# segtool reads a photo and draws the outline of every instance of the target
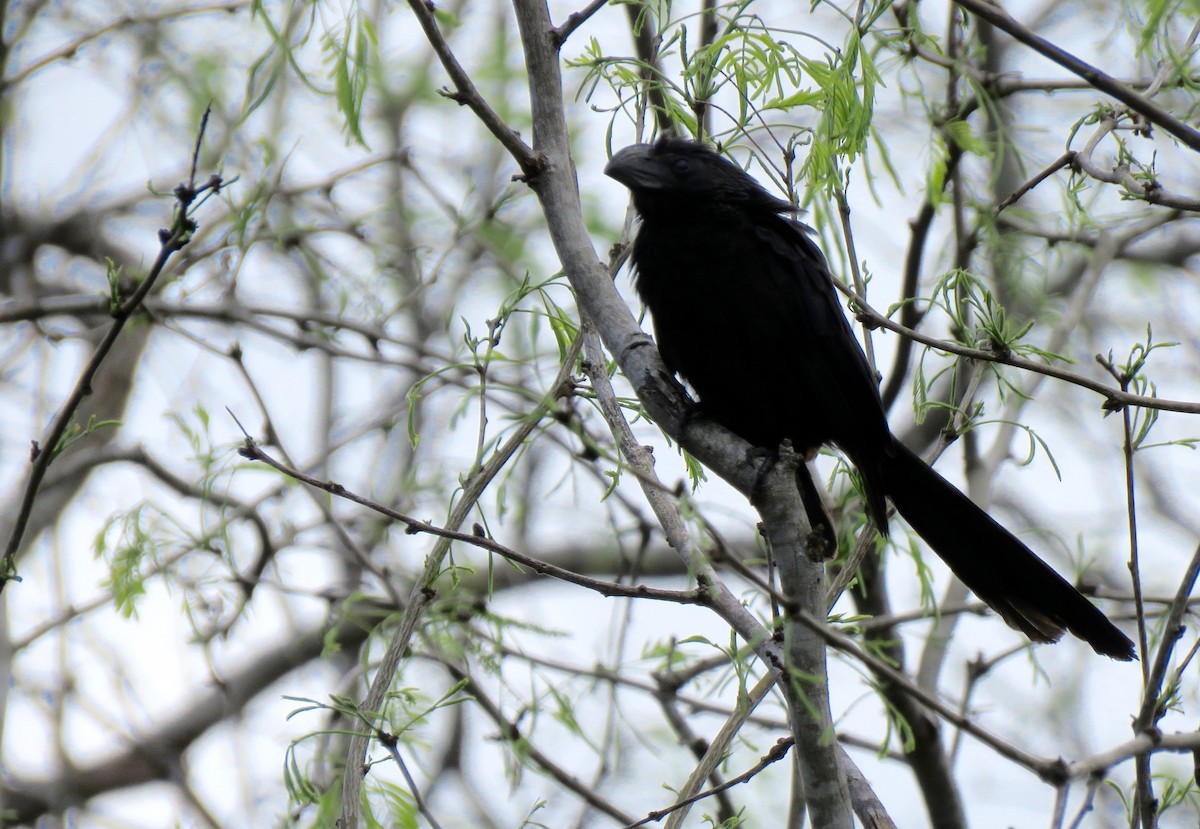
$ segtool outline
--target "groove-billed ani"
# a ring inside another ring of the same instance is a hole
[[[1098,609],[1012,535],[892,436],[882,408],[876,380],[843,314],[825,259],[805,226],[792,218],[793,206],[769,194],[741,169],[698,142],[665,137],[656,143],[629,146],[612,157],[604,172],[629,188],[642,223],[631,251],[637,291],[652,315],[658,347],[668,368],[684,377],[699,395],[701,411],[754,445],[773,451],[786,438],[802,453],[830,443],[840,448],[857,468],[865,486],[867,511],[881,532],[887,533],[886,497],[955,574],[1009,624],[1037,642],[1056,642],[1066,628],[1104,655],[1123,660],[1134,658],[1133,644]]]

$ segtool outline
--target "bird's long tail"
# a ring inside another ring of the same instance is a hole
[[[1013,627],[1037,642],[1055,642],[1067,630],[1090,645],[1096,652],[1122,661],[1135,658],[1134,644],[1092,603],[972,501],[897,441],[894,452],[885,458],[882,473],[886,489],[897,510],[953,572],[981,599]]]

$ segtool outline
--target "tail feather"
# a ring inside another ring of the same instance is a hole
[[[1036,642],[1056,642],[1066,629],[1089,644],[1096,652],[1122,661],[1136,658],[1133,644],[1100,610],[1016,538],[898,441],[894,451],[883,463],[882,476],[886,490],[901,515],[945,563],[980,599],[996,611],[1007,623]]]

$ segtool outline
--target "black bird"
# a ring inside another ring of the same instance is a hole
[[[629,146],[612,157],[604,172],[630,189],[641,223],[632,251],[636,290],[652,315],[658,348],[668,368],[685,378],[699,397],[700,411],[754,445],[773,452],[785,438],[801,453],[828,443],[838,447],[858,469],[866,492],[866,510],[882,533],[887,533],[886,498],[961,580],[1008,623],[1036,642],[1055,642],[1068,630],[1099,653],[1121,660],[1134,659],[1134,644],[1096,607],[1010,533],[892,436],[887,423],[874,375],[842,311],[825,258],[810,236],[812,230],[791,217],[796,208],[769,193],[741,169],[697,141],[664,137],[655,143]]]

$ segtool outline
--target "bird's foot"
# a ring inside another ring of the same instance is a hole
[[[806,553],[812,562],[834,558],[838,548],[835,526],[825,510],[823,500],[804,462],[816,455],[816,450],[799,456],[786,441],[780,449],[771,450],[755,447],[747,452],[747,461],[758,466],[750,499],[752,504],[758,504],[765,488],[767,475],[783,460],[795,465],[795,480],[810,528],[805,544]]]
[[[701,403],[690,399],[689,403],[681,414],[678,427],[681,434],[685,432],[692,425],[698,421],[704,420],[707,416]]]

